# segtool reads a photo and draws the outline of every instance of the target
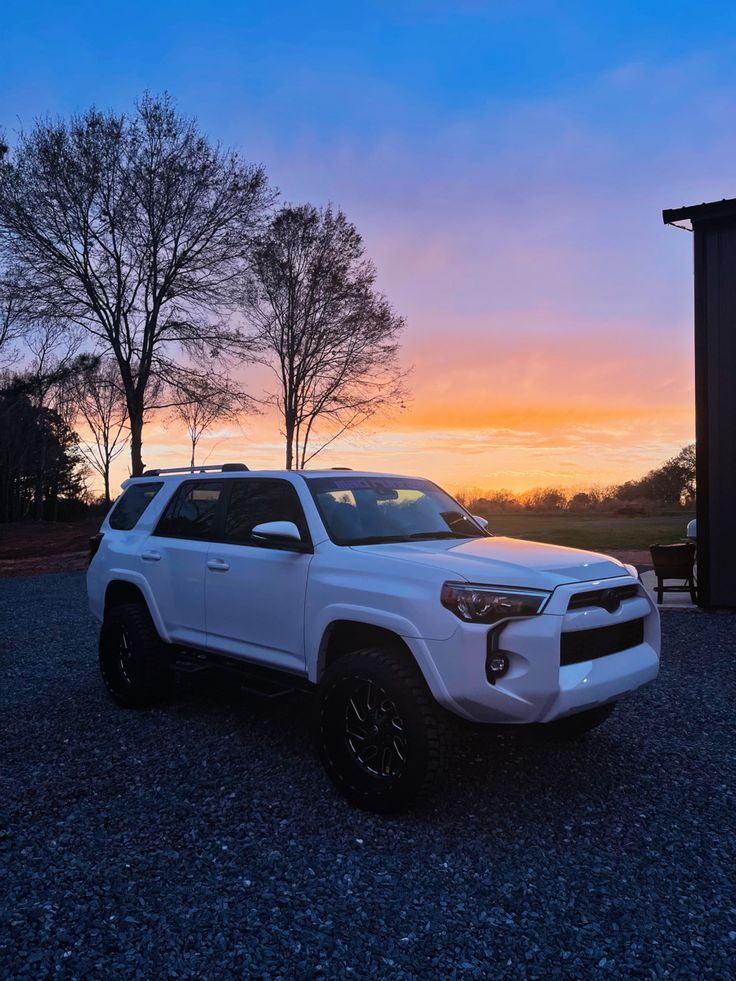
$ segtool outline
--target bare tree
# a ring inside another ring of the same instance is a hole
[[[23,373],[34,401],[38,407],[50,407],[59,413],[69,425],[73,420],[67,416],[74,411],[70,409],[68,381],[86,362],[86,356],[82,355],[79,361],[80,331],[76,331],[60,320],[52,318],[41,318],[32,322],[26,333],[27,356],[24,360],[25,369]]]
[[[22,135],[0,170],[0,251],[21,268],[36,298],[65,321],[84,328],[117,365],[128,414],[132,474],[143,472],[142,447],[143,423],[156,382],[163,392],[171,375],[186,372],[192,386],[209,375],[208,361],[220,371],[228,358],[243,353],[243,332],[229,324],[244,284],[250,238],[272,200],[262,168],[241,163],[237,156],[207,142],[194,121],[178,115],[169,97],[144,96],[132,116],[91,110],[68,121],[38,121],[29,135]]]
[[[85,424],[89,438],[80,440],[79,449],[86,461],[103,480],[104,498],[107,505],[111,504],[110,479],[111,464],[125,449],[129,436],[127,425],[127,408],[124,394],[120,386],[119,372],[116,364],[110,359],[92,358],[76,372],[71,381],[69,391],[76,409],[77,419]]]
[[[213,375],[193,389],[185,384],[179,389],[180,403],[174,407],[172,415],[175,420],[182,422],[186,428],[191,447],[190,465],[194,467],[197,448],[204,433],[210,430],[215,423],[237,421],[240,416],[251,407],[251,400],[231,379]]]
[[[403,407],[405,374],[398,362],[398,339],[404,323],[375,285],[376,270],[366,257],[361,237],[342,212],[302,205],[285,207],[276,214],[264,232],[255,238],[252,260],[256,289],[249,308],[262,361],[273,369],[279,381],[279,390],[272,398],[282,416],[286,447],[286,468],[302,468],[330,443],[371,419]]]
[[[8,272],[0,273],[0,367],[6,369],[17,362],[19,355],[17,349],[13,346],[15,341],[19,340],[26,332],[29,319],[27,303],[21,287],[13,273]]]

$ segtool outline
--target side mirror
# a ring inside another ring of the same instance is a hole
[[[488,520],[478,515],[472,515],[474,520],[482,529],[486,530],[488,526]]]
[[[288,521],[273,521],[259,524],[252,528],[251,533],[253,539],[277,545],[302,544],[302,538],[295,523]]]

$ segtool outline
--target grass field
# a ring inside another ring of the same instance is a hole
[[[645,550],[655,543],[668,544],[683,540],[687,523],[695,514],[685,512],[650,516],[623,516],[607,514],[588,515],[564,513],[558,514],[516,513],[489,515],[489,530],[495,534],[604,552],[613,549]]]

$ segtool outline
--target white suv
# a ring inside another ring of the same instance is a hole
[[[152,472],[125,482],[124,491],[93,540],[87,583],[91,611],[102,623],[99,648],[102,675],[113,700],[127,707],[147,706],[163,694],[174,663],[235,662],[250,675],[315,690],[315,740],[332,782],[354,803],[377,812],[404,809],[433,787],[440,771],[450,713],[476,723],[546,724],[539,731],[569,735],[588,731],[608,717],[617,699],[654,679],[658,673],[660,636],[658,612],[638,580],[636,569],[604,555],[489,535],[484,523],[432,482],[411,477],[344,471],[252,472],[242,464]]]

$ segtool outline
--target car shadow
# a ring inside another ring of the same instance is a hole
[[[646,767],[646,759],[632,749],[630,732],[615,715],[598,730],[576,739],[550,739],[540,727],[478,726],[452,724],[447,770],[430,802],[395,821],[433,822],[439,819],[466,822],[470,813],[488,814],[528,812],[533,819],[542,819],[546,809],[571,820],[590,812],[591,807],[605,810],[613,796],[629,793]],[[325,797],[333,807],[355,813],[353,808],[332,789],[320,765],[311,740],[312,695],[301,691],[270,698],[248,692],[227,673],[213,671],[182,678],[164,710],[177,719],[198,723],[200,729],[223,726],[238,733],[245,757],[254,741],[262,754],[273,754],[279,765],[272,779],[285,781],[285,788],[273,787],[275,797],[295,783],[309,783],[316,799]]]

